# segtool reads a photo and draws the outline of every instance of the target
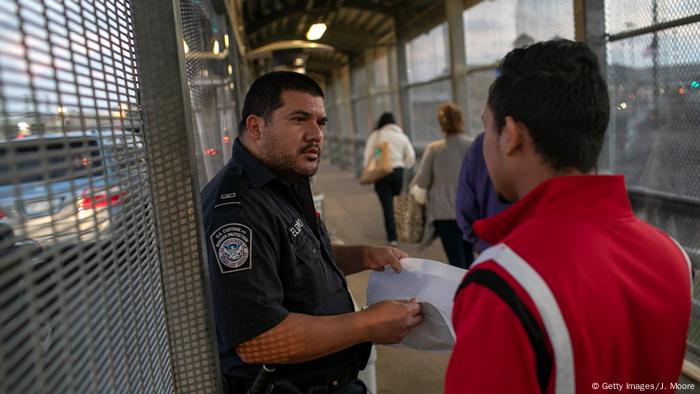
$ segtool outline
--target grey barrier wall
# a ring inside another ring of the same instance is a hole
[[[151,166],[150,177],[153,184],[153,202],[157,225],[164,300],[166,309],[168,336],[174,388],[176,392],[197,392],[210,393],[218,391],[218,366],[208,284],[199,195],[199,174],[201,170],[196,159],[195,151],[198,145],[195,140],[190,92],[193,81],[187,78],[186,49],[183,40],[183,10],[189,6],[176,1],[162,0],[134,1],[134,21],[137,43],[141,88],[141,97],[146,119],[144,130],[149,162]]]

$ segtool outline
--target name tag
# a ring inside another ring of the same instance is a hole
[[[288,229],[293,239],[297,239],[295,238],[300,234],[302,229],[304,225],[303,221],[299,218],[297,218],[293,224]]]

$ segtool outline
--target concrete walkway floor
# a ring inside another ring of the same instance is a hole
[[[333,166],[329,162],[323,161],[313,183],[314,194],[324,193],[324,213],[326,224],[333,238],[348,244],[365,244],[378,245],[385,244],[386,240],[380,203],[372,187],[360,185],[352,173]],[[378,346],[377,371],[377,388],[379,394],[434,394],[443,393],[443,381],[449,355]],[[399,244],[399,247],[413,257],[420,257],[446,262],[446,258],[438,239],[430,247],[419,254],[417,244]],[[347,277],[351,292],[359,305],[365,305],[368,273],[364,272]]]

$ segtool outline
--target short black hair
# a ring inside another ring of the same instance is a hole
[[[241,116],[241,121],[239,125],[239,133],[243,133],[246,128],[246,119],[251,115],[255,115],[263,117],[266,122],[270,122],[272,113],[277,109],[283,106],[281,94],[285,91],[296,91],[310,94],[316,97],[324,97],[323,91],[315,81],[306,75],[289,71],[276,71],[265,74],[254,81],[247,93],[245,98]]]
[[[383,127],[388,124],[396,124],[395,118],[394,117],[392,113],[388,112],[384,112],[380,117],[377,124],[377,129],[381,129]]]
[[[554,170],[566,169],[577,169],[583,172],[588,172],[595,168],[602,148],[609,119],[609,99],[607,86],[601,74],[597,58],[588,46],[584,43],[561,39],[556,39],[512,50],[502,60],[498,69],[498,76],[489,89],[488,106],[493,113],[499,134],[505,124],[505,117],[509,116],[527,126],[536,150]]]

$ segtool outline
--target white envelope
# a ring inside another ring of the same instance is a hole
[[[412,329],[400,344],[415,349],[442,352],[450,352],[454,344],[455,336],[451,320],[454,295],[467,271],[438,261],[412,258],[402,259],[403,272],[396,274],[391,267],[382,272],[370,272],[367,293],[367,301],[369,305],[388,299],[395,300],[406,300],[414,298],[421,304],[424,319],[420,325]]]

